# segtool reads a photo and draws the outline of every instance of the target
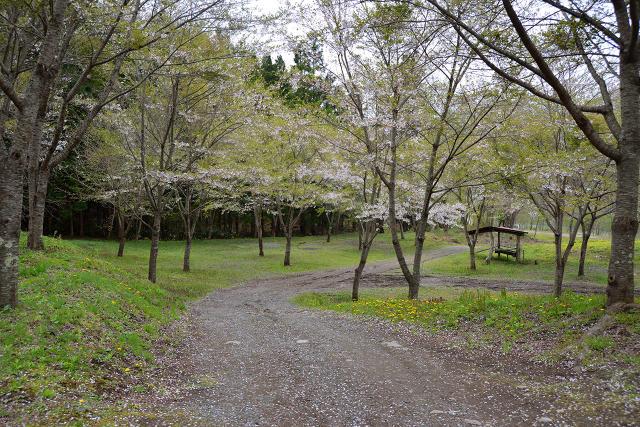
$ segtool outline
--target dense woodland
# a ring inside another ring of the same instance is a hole
[[[357,301],[359,277],[376,234],[389,232],[411,298],[418,298],[422,248],[428,228],[462,227],[472,254],[476,243],[468,231],[487,225],[514,225],[519,214],[544,225],[556,235],[556,295],[560,295],[567,257],[579,235],[584,246],[598,221],[611,215],[612,249],[607,292],[609,304],[633,302],[633,255],[638,222],[638,191],[640,159],[638,4],[604,1],[569,3],[541,0],[537,9],[524,2],[361,2],[318,0],[269,16],[256,16],[240,2],[222,0],[198,2],[140,0],[102,1],[36,0],[4,2],[0,7],[1,74],[0,151],[0,306],[18,304],[19,231],[28,233],[28,250],[43,250],[43,235],[119,238],[121,256],[126,256],[126,240],[150,238],[149,280],[156,282],[156,263],[160,239],[185,240],[184,270],[189,272],[191,240],[218,237],[247,237],[261,239],[266,235],[287,237],[284,265],[290,265],[291,236],[355,231],[360,237],[362,256],[354,278],[353,299]],[[260,34],[272,41],[284,39],[295,60],[289,65]],[[409,227],[415,231],[415,255],[404,253],[398,240]],[[292,21],[303,34],[286,32]]]

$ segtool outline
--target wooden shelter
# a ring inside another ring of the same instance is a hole
[[[487,227],[483,227],[477,230],[478,234],[485,233],[490,233],[497,232],[497,245],[494,245],[493,233],[491,236],[491,245],[489,249],[489,255],[487,259],[488,262],[492,257],[493,253],[510,255],[515,257],[517,262],[521,262],[521,237],[529,233],[525,231],[501,226],[491,226]],[[501,233],[516,235],[516,246],[501,246]],[[472,235],[476,233],[475,229],[469,231],[469,235]]]

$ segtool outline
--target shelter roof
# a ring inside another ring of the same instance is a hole
[[[479,234],[491,232],[498,232],[502,233],[518,235],[519,236],[523,236],[529,232],[521,230],[506,227],[498,226],[490,226],[488,227],[483,227],[478,230]],[[471,235],[475,234],[476,230],[474,229],[469,231],[470,236]]]

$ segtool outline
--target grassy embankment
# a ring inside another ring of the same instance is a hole
[[[258,257],[256,241],[249,239],[237,239],[193,242],[190,274],[181,272],[184,242],[161,242],[158,263],[158,284],[146,281],[149,241],[127,243],[124,258],[116,258],[117,242],[90,240],[63,241],[58,239],[45,239],[46,250],[42,252],[24,251],[25,241],[21,242],[19,306],[16,310],[0,309],[0,424],[21,425],[82,425],[95,422],[109,412],[136,411],[116,398],[124,393],[164,393],[152,379],[156,361],[166,352],[170,353],[180,338],[180,325],[191,301],[197,300],[216,288],[238,284],[250,279],[287,273],[354,265],[359,261],[358,240],[354,235],[339,235],[328,244],[322,236],[294,239],[291,268],[283,268],[284,238],[266,239],[265,257]],[[370,261],[394,257],[388,234],[379,236],[371,253]],[[447,243],[437,238],[430,238],[427,246],[436,247]],[[402,243],[408,251],[412,243],[409,237]]]

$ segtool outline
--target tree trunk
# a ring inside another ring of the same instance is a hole
[[[271,222],[271,237],[276,237],[276,232],[277,224],[276,217],[275,213],[272,217]]]
[[[558,231],[554,234],[555,253],[556,269],[555,267],[554,286],[553,295],[556,297],[560,297],[562,294],[562,285],[565,265],[563,261],[562,250],[562,223],[561,221],[558,228],[557,226]]]
[[[489,253],[486,259],[485,260],[486,264],[490,264],[490,263],[492,259],[495,245],[493,232],[490,232],[490,244]]]
[[[556,266],[554,278],[554,288],[553,293],[554,297],[559,298],[562,294],[562,287],[565,265],[561,260],[556,260]]]
[[[584,267],[586,256],[587,251],[588,243],[595,220],[592,219],[586,227],[583,220],[581,224],[582,234],[582,240],[580,252],[580,256],[578,272],[578,276],[580,277],[584,276],[585,272],[584,271]]]
[[[286,244],[284,262],[284,266],[286,267],[290,267],[290,262],[291,244],[292,238],[293,224],[290,223],[289,226],[285,230]]]
[[[117,257],[123,257],[123,253],[126,241],[125,229],[124,220],[122,213],[118,210],[118,229],[119,243],[119,247],[117,255]]]
[[[608,271],[608,284],[606,292],[607,298],[606,305],[609,306],[617,302],[630,303],[634,302],[634,253],[635,237],[638,230],[637,210],[638,196],[638,175],[640,164],[638,154],[624,155],[621,161],[616,162],[618,176],[616,194],[615,215],[611,225],[611,252]],[[635,146],[640,148],[640,134],[637,133],[633,135],[626,133],[624,138],[632,139],[636,142]],[[638,96],[636,91],[635,95],[637,108]],[[625,118],[623,109],[623,124]]]
[[[412,274],[408,266],[398,237],[395,193],[396,187],[396,178],[397,168],[396,164],[397,140],[397,129],[392,126],[391,133],[391,154],[390,169],[388,178],[380,171],[377,172],[381,180],[385,181],[388,192],[388,208],[389,216],[388,220],[392,243],[401,270],[409,286],[408,299],[415,299],[418,297],[420,276],[420,257],[424,241],[426,217],[427,212],[423,211],[416,234],[416,249],[414,257],[414,272]],[[397,110],[393,110],[393,116],[394,122],[397,118]]]
[[[359,292],[360,280],[366,264],[368,257],[369,252],[372,245],[373,239],[372,234],[374,233],[375,221],[369,221],[365,226],[366,229],[364,235],[364,239],[366,243],[363,244],[360,261],[355,271],[354,279],[352,289],[352,301],[358,301],[359,297]]]
[[[28,233],[27,248],[31,250],[44,250],[43,235],[43,231],[45,207],[49,174],[48,170],[43,171],[39,171],[36,164],[36,168],[33,172],[30,167],[28,180],[29,182],[29,210]]]
[[[186,241],[184,254],[183,265],[183,272],[190,272],[190,255],[192,243],[192,234],[193,233],[187,232]]]
[[[7,306],[15,307],[18,302],[18,275],[20,230],[22,206],[24,165],[22,152],[15,150],[11,150],[6,163],[0,166],[0,206],[0,308]]]
[[[181,212],[185,229],[185,248],[183,260],[183,272],[190,272],[190,257],[192,238],[191,216],[189,199],[191,195],[188,191],[185,204],[187,210],[185,212]]]
[[[255,221],[251,222],[250,232],[253,239],[257,239],[258,237],[257,229],[256,224],[256,219],[254,216],[254,220]]]
[[[255,225],[257,236],[259,248],[259,256],[264,257],[263,244],[263,237],[262,214],[262,207],[254,204],[254,209]]]
[[[156,275],[157,259],[159,244],[160,235],[161,219],[161,212],[155,212],[153,217],[152,232],[151,245],[149,263],[149,267],[148,278],[152,283],[156,283]]]
[[[23,189],[23,175],[28,164],[29,157],[39,160],[40,142],[52,84],[56,76],[56,55],[61,38],[69,0],[59,0],[52,6],[50,18],[46,23],[47,30],[39,49],[36,65],[30,77],[18,112],[14,135],[10,144],[0,143],[0,307],[10,306],[15,307],[17,303],[20,229],[21,224]]]
[[[409,283],[409,299],[417,299],[419,294],[421,261],[422,252],[423,252],[428,216],[428,210],[424,210],[417,222],[415,244],[415,249],[413,267],[413,272],[411,275],[411,280]],[[428,206],[430,196],[425,196],[426,204],[422,206]]]
[[[476,244],[472,243],[468,245],[470,250],[470,269],[474,271],[476,270],[475,250],[475,245]]]
[[[330,242],[331,238],[332,224],[333,211],[331,217],[329,216],[328,212],[325,211],[325,213],[327,220],[328,224],[327,231],[327,242]]]
[[[505,214],[505,226],[510,228],[514,228],[516,218],[520,210],[518,209],[513,212],[509,214]]]
[[[476,271],[475,254],[475,248],[477,240],[480,220],[478,219],[476,222],[475,233],[473,237],[469,234],[468,225],[468,221],[466,216],[462,216],[461,220],[462,220],[464,235],[465,233],[465,238],[470,251],[470,269]]]
[[[84,225],[83,216],[84,218],[83,210],[82,210],[80,211],[79,212],[79,237],[83,238],[84,236]]]
[[[404,225],[403,221],[399,221],[399,226],[401,234],[401,240],[405,240],[404,229]]]
[[[140,237],[141,230],[142,224],[142,218],[138,218],[137,221],[137,227],[136,236],[135,240],[138,241]]]

